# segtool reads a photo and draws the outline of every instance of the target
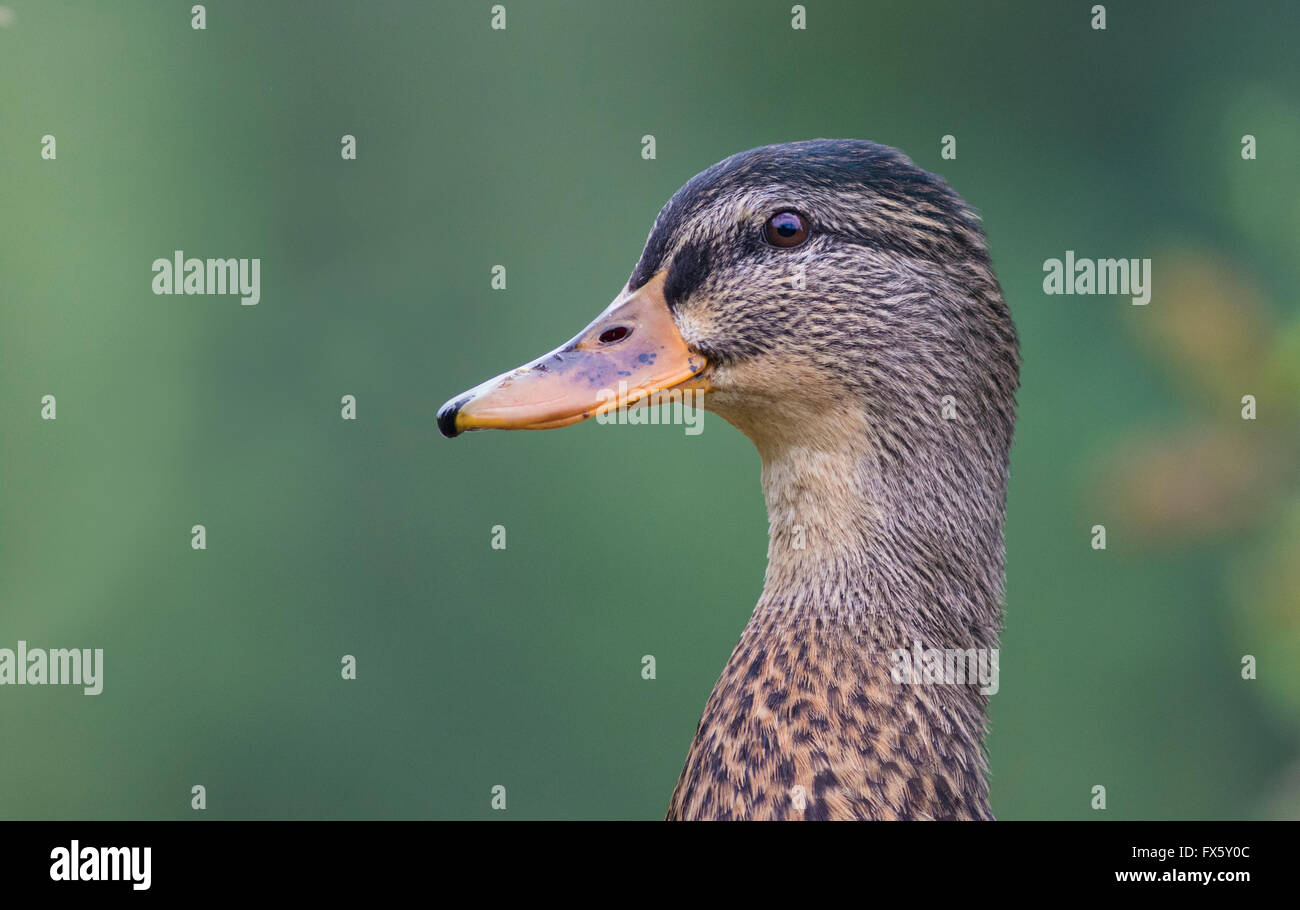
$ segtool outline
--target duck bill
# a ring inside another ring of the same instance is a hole
[[[636,291],[624,293],[578,335],[564,345],[524,365],[496,377],[448,401],[438,412],[438,429],[449,438],[476,429],[547,429],[569,425],[617,408],[635,405],[662,391],[677,388],[706,388],[697,378],[706,365],[704,357],[689,348],[676,326],[663,295],[665,272],[661,272]]]

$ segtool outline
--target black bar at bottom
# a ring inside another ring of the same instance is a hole
[[[799,888],[851,883],[862,896],[891,894],[891,884],[920,895],[969,890],[991,895],[1128,893],[1140,898],[1167,895],[1178,899],[1193,891],[1228,899],[1261,884],[1290,891],[1282,866],[1290,859],[1297,830],[1295,822],[1040,822],[784,825],[539,822],[6,822],[0,823],[0,879],[7,897],[32,890],[87,898],[101,893],[230,896],[288,893],[338,898],[352,893],[369,896],[416,887],[442,889],[436,882],[476,882],[490,891],[504,877],[533,883],[538,897],[562,887],[594,894],[611,885],[623,890],[605,892],[611,900],[671,894],[674,881],[724,890],[729,881],[749,883],[744,890],[784,881]]]

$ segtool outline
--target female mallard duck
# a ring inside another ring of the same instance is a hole
[[[929,651],[996,657],[1004,584],[1004,505],[1019,367],[1017,336],[976,215],[943,180],[918,168],[894,148],[857,140],[815,140],[758,148],[726,159],[691,179],[661,210],[626,288],[603,314],[565,346],[448,401],[437,417],[445,436],[480,428],[551,428],[574,423],[621,404],[609,392],[626,381],[626,404],[666,389],[705,389],[704,404],[750,437],[760,454],[771,536],[764,592],[708,701],[668,809],[670,819],[990,819],[984,743],[987,696],[980,682],[899,672],[904,656]]]

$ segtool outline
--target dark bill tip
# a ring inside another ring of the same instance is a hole
[[[462,432],[457,428],[456,419],[462,404],[461,399],[455,399],[443,405],[437,416],[437,423],[439,431],[447,438],[453,438]]]

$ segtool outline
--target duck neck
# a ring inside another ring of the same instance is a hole
[[[754,614],[755,621],[800,623],[813,619],[853,627],[868,618],[891,621],[900,631],[944,646],[995,647],[1000,629],[1004,563],[1003,520],[1006,469],[975,465],[961,453],[916,451],[906,461],[887,458],[866,440],[833,448],[788,447],[764,454],[762,478],[769,520],[768,564],[763,592]]]
[[[769,561],[762,596],[709,701],[673,803],[674,817],[803,818],[989,818],[983,744],[988,695],[996,691],[996,664],[1003,584],[1002,514],[1005,466],[990,472],[937,445],[931,453],[912,445],[908,461],[896,460],[870,442],[877,435],[865,433],[839,445],[760,447],[770,528]]]

